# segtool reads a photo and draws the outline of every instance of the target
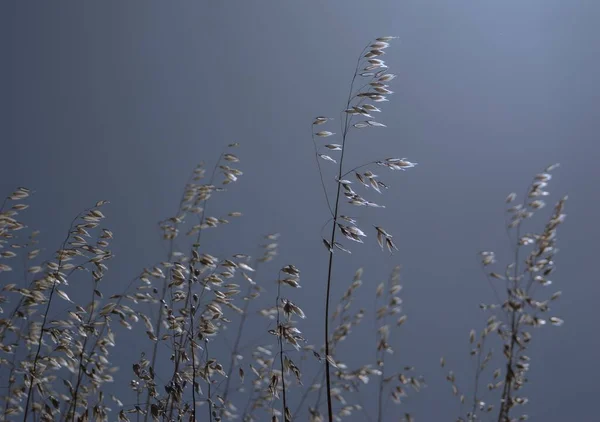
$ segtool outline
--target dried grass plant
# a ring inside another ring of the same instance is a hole
[[[457,384],[456,376],[452,370],[446,376],[454,395],[459,398],[462,410],[468,409],[464,415],[459,416],[458,421],[477,421],[497,410],[497,422],[525,421],[529,417],[519,409],[529,401],[522,391],[526,383],[531,357],[526,353],[532,338],[532,331],[545,325],[562,326],[563,320],[555,315],[547,316],[551,311],[551,304],[561,296],[561,291],[545,293],[553,283],[550,278],[555,269],[555,256],[557,252],[558,228],[566,218],[564,211],[567,197],[561,197],[539,232],[525,231],[525,225],[547,205],[544,198],[549,195],[547,188],[552,177],[552,172],[559,164],[553,164],[535,176],[519,204],[513,205],[518,197],[516,193],[510,193],[505,200],[508,205],[506,227],[514,259],[501,270],[490,271],[497,264],[494,251],[483,251],[479,254],[483,270],[493,292],[497,302],[492,304],[481,304],[480,308],[489,314],[484,328],[479,332],[473,329],[469,334],[469,343],[473,346],[470,354],[475,362],[473,389],[470,394],[461,392]],[[486,387],[480,386],[484,374],[490,377]],[[494,345],[499,345],[502,353],[494,353]],[[441,366],[445,367],[445,359],[441,358]]]
[[[325,331],[325,371],[328,421],[333,421],[333,411],[332,394],[336,392],[332,387],[331,366],[335,365],[335,359],[330,344],[332,340],[329,335],[330,300],[333,277],[334,251],[337,250],[349,253],[351,252],[338,241],[338,233],[348,240],[363,244],[363,238],[368,236],[359,228],[357,219],[342,213],[340,201],[343,193],[351,206],[382,208],[385,207],[366,199],[352,188],[352,181],[344,178],[352,175],[363,188],[382,194],[388,187],[370,168],[378,166],[393,170],[406,170],[417,165],[404,158],[388,158],[362,163],[349,169],[344,160],[346,151],[350,146],[348,140],[351,129],[362,130],[386,126],[382,123],[375,120],[371,115],[382,111],[371,103],[384,103],[393,92],[389,88],[388,82],[396,78],[394,74],[388,72],[388,67],[381,58],[394,37],[380,37],[365,47],[359,57],[351,82],[347,103],[343,112],[341,132],[341,144],[327,144],[322,148],[340,152],[339,163],[333,158],[322,152],[315,138],[327,138],[335,134],[327,130],[321,130],[314,133],[313,140],[317,162],[321,159],[337,164],[337,174],[335,179],[337,186],[335,197],[330,200],[323,178],[323,172],[319,163],[319,170],[325,196],[331,216],[326,225],[331,223],[331,233],[328,239],[323,238],[323,242],[329,253],[324,323]],[[377,242],[381,248],[387,247],[390,253],[397,249],[392,236],[383,227],[375,226]],[[317,117],[313,123],[313,127],[325,124],[331,119],[325,117]]]
[[[158,224],[169,251],[162,261],[143,269],[121,292],[106,292],[104,282],[112,256],[109,245],[114,233],[104,227],[106,201],[101,201],[75,216],[56,252],[44,259],[36,234],[20,220],[32,191],[20,187],[5,199],[0,209],[0,378],[3,388],[0,421],[166,421],[281,420],[338,421],[356,414],[364,420],[386,421],[388,402],[401,403],[410,390],[421,391],[425,380],[393,354],[390,337],[408,320],[402,309],[400,267],[395,265],[388,279],[375,286],[373,312],[355,306],[356,295],[362,287],[363,269],[358,269],[333,308],[333,286],[344,282],[334,276],[334,269],[353,243],[362,243],[367,236],[350,210],[354,207],[385,208],[366,197],[381,194],[389,188],[374,170],[404,171],[417,165],[404,158],[387,158],[349,165],[344,152],[353,145],[348,135],[386,126],[372,117],[392,93],[387,83],[395,78],[381,58],[394,37],[381,37],[368,44],[359,57],[341,120],[340,143],[322,143],[336,134],[326,129],[331,119],[318,116],[313,123],[313,144],[330,217],[321,230],[331,229],[322,241],[329,260],[323,280],[325,296],[322,345],[304,338],[301,331],[305,313],[293,297],[294,290],[301,287],[300,269],[289,262],[279,268],[272,284],[263,282],[277,271],[269,266],[279,253],[278,234],[266,234],[258,248],[257,259],[240,251],[222,256],[213,253],[202,234],[243,216],[239,211],[220,212],[216,200],[244,174],[238,167],[237,143],[229,145],[208,172],[203,162],[192,172],[173,215]],[[554,266],[556,228],[564,219],[564,199],[559,202],[543,230],[539,234],[522,232],[522,224],[542,207],[552,167],[536,177],[521,205],[510,207],[509,232],[513,239],[515,259],[502,274],[486,271],[495,261],[493,252],[481,253],[484,268],[496,294],[503,285],[507,299],[482,308],[493,313],[480,335],[473,331],[470,336],[476,365],[474,388],[470,399],[458,389],[453,372],[448,375],[456,395],[467,405],[466,420],[477,420],[487,408],[479,384],[493,358],[488,338],[495,333],[503,345],[504,367],[494,371],[488,390],[499,391],[498,421],[510,421],[515,407],[527,401],[520,393],[529,362],[524,353],[531,336],[528,328],[546,323],[542,316],[560,293],[540,302],[533,297],[546,284]],[[373,349],[375,360],[356,367],[345,363],[342,343],[368,318],[377,329]],[[377,224],[371,231],[380,247],[392,254],[396,247],[392,234]],[[130,368],[117,368],[112,357],[126,346],[140,355]],[[376,384],[376,404],[373,410],[362,405],[363,384]],[[334,164],[335,195],[329,197],[323,163]],[[110,384],[121,374],[130,382],[126,393]],[[140,333],[134,345],[118,332],[125,330]],[[563,321],[553,315],[547,321],[558,326]],[[402,412],[401,420],[414,421],[410,413]]]

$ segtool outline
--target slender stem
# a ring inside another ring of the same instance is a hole
[[[504,422],[509,420],[511,394],[512,390],[512,383],[514,375],[512,368],[515,353],[514,349],[516,345],[518,326],[517,311],[511,308],[511,301],[513,297],[516,299],[515,293],[518,286],[519,278],[520,239],[521,228],[522,220],[517,224],[516,231],[516,246],[514,254],[514,264],[513,287],[508,289],[508,295],[509,307],[511,314],[511,320],[510,324],[511,328],[510,336],[511,336],[509,348],[509,357],[507,363],[503,391],[501,398],[501,405],[498,418],[498,422]],[[523,200],[523,207],[526,207],[527,193]]]
[[[383,405],[382,401],[383,397],[385,369],[384,363],[385,357],[385,352],[382,352],[381,354],[382,370],[381,368],[382,374],[380,375],[380,379],[378,391],[378,401],[377,422],[381,422],[382,421],[383,413]]]
[[[136,397],[137,399],[136,406],[139,406],[140,404],[140,392],[139,388],[136,388]],[[136,421],[139,422],[140,420],[140,412],[136,412]]]
[[[8,420],[7,416],[9,408],[9,400],[12,388],[16,381],[16,378],[13,378],[13,374],[15,373],[15,364],[17,359],[18,353],[18,349],[21,343],[21,338],[24,336],[21,334],[23,330],[24,322],[21,322],[21,326],[17,332],[17,337],[15,343],[18,347],[14,350],[11,364],[10,369],[8,376],[9,383],[7,387],[7,396],[4,397],[5,403],[3,415],[5,420]]]
[[[223,400],[226,404],[229,393],[229,389],[230,381],[235,363],[235,357],[238,353],[244,326],[247,319],[247,312],[249,305],[250,300],[246,300],[242,311],[242,315],[234,343],[231,353],[229,368],[227,374],[223,395]],[[246,297],[248,297],[253,286],[249,284],[247,292]]]
[[[208,364],[206,364],[206,368],[208,381],[208,386],[207,391],[208,389],[207,395],[208,393],[207,402],[208,406],[206,407],[208,408],[209,420],[211,422],[213,421],[212,410],[211,389],[211,383],[210,374]],[[205,339],[206,362],[208,362],[209,357],[208,344],[208,339]]]
[[[222,152],[219,157],[212,170],[208,185],[213,185],[216,172],[226,152]],[[175,352],[174,375],[179,371],[179,367],[183,355],[177,351],[174,342],[174,337],[173,339],[173,348]],[[210,196],[202,201],[202,210],[199,217],[199,224],[201,225],[204,220],[205,216],[207,203]],[[200,243],[203,230],[199,229],[195,243],[192,248],[197,251],[200,247]],[[201,301],[206,289],[203,288],[197,303],[197,310],[201,305]],[[187,346],[187,338],[185,338],[180,346],[180,350],[184,350]],[[174,404],[172,401],[171,404],[169,414],[169,418],[172,418],[174,408]],[[184,307],[187,307],[190,300],[190,293],[186,297]],[[193,346],[191,351],[193,355]],[[212,410],[211,412],[211,418],[212,416]]]
[[[283,401],[282,408],[283,412],[282,412],[284,420],[286,422],[289,420],[286,416],[287,407],[286,394],[285,375],[284,362],[283,353],[282,338],[281,334],[279,338],[280,352],[281,375],[282,383],[282,393]]]
[[[89,336],[86,336],[80,354],[79,359],[79,363],[77,380],[76,385],[73,396],[73,400],[70,406],[72,409],[72,413],[71,418],[73,422],[75,421],[75,416],[77,404],[78,394],[81,383],[83,376],[83,368],[84,370],[83,360]],[[94,297],[95,293],[96,286],[99,280],[94,282],[94,288],[92,289],[91,308],[88,319],[86,325],[89,325],[92,319],[94,313],[95,303]],[[67,415],[65,415],[65,420],[67,419],[70,412],[67,412]]]
[[[258,391],[255,387],[250,394],[247,401],[243,411],[240,420],[242,421],[246,421],[248,416],[252,417],[251,416],[254,409],[250,409],[252,403],[255,398],[255,393]]]
[[[194,320],[193,301],[189,299],[192,293],[192,289],[191,289],[193,278],[193,274],[190,274],[188,285],[188,298],[190,307],[189,311],[190,315],[190,333],[189,335],[190,339],[192,363],[192,413],[193,421],[196,422],[196,372],[195,351],[194,345],[195,343],[193,339],[195,334],[194,329]]]
[[[359,169],[370,165],[376,163],[376,161],[371,161],[364,164],[357,166],[356,166],[342,174],[340,177],[340,179],[346,176],[352,172]]]
[[[326,360],[325,358],[326,372],[327,400],[328,418],[328,422],[333,422],[333,413],[331,391],[331,383],[330,366],[328,358],[330,354],[329,339],[329,314],[331,287],[332,281],[333,259],[333,247],[329,253],[328,274],[326,292],[325,317],[325,346]],[[333,215],[333,221],[330,241],[330,245],[334,246],[341,188],[341,184],[337,183],[337,187],[335,205]],[[348,124],[349,118],[346,112],[342,136],[342,148],[338,171],[338,181],[343,173],[343,161],[345,152],[345,148],[348,131]],[[364,49],[358,58],[355,71],[350,86],[350,91],[346,105],[346,109],[348,108],[352,99],[352,88],[358,73],[358,69],[364,52]]]
[[[6,420],[7,418],[7,414],[9,406],[9,402],[10,394],[12,388],[16,381],[17,380],[13,376],[15,372],[15,364],[18,354],[19,356],[18,349],[21,343],[21,340],[23,336],[22,333],[24,323],[22,322],[20,327],[16,334],[17,337],[15,343],[17,346],[16,350],[13,351],[13,355],[8,376],[7,396],[3,398],[5,402],[3,415]],[[28,273],[27,268],[27,255],[24,255],[23,264],[24,268],[23,271],[23,285],[26,286],[27,284]],[[8,198],[8,196],[0,207],[0,215],[3,211],[3,209]],[[27,244],[28,249],[30,249],[31,244]],[[33,242],[31,235],[30,234],[30,238]],[[6,325],[10,326],[11,324]],[[1,339],[0,343],[2,343]]]
[[[244,328],[248,315],[248,310],[250,303],[250,295],[254,285],[249,284],[246,292],[244,305],[240,322],[232,349],[230,359],[229,369],[228,370],[223,395],[223,401],[226,406],[227,404],[227,399],[229,395],[229,386],[235,363],[235,358],[240,349],[240,344],[244,330]],[[254,268],[257,272],[260,265],[260,260],[254,260]]]
[[[163,315],[163,310],[160,306],[155,328],[156,332],[156,336],[159,340],[162,327]],[[146,400],[146,405],[144,422],[147,422],[150,414],[151,398],[151,391],[148,389]],[[158,352],[158,347],[159,341],[155,341],[153,345],[151,362],[150,367],[155,368],[156,359]],[[165,277],[161,293],[161,303],[165,299],[168,287],[170,277]],[[177,214],[179,214],[185,201],[185,195],[189,182],[187,182],[179,203]],[[169,245],[169,250],[167,260],[171,262],[174,246],[174,239],[171,239]],[[175,227],[176,229],[179,223],[175,223]],[[168,403],[169,397],[168,396],[167,401]],[[192,180],[193,176],[189,179]]]
[[[470,420],[475,421],[477,420],[476,415],[478,400],[479,402],[478,396],[479,384],[480,376],[482,371],[481,364],[481,356],[484,348],[485,342],[485,337],[482,337],[481,341],[478,346],[477,355],[476,370],[474,382],[473,404],[472,409]]]
[[[282,390],[283,403],[282,404],[284,422],[287,422],[286,414],[287,404],[285,378],[284,358],[283,353],[283,328],[280,319],[280,311],[281,289],[281,284],[280,280],[281,274],[281,270],[278,276],[278,283],[276,303],[277,314],[278,340],[280,350],[279,350],[281,370]]]
[[[72,220],[68,233],[63,242],[59,251],[58,267],[54,274],[54,278],[43,319],[37,344],[37,348],[30,377],[30,381],[24,413],[24,417],[23,421],[26,422],[33,390],[34,380],[36,377],[37,364],[39,359],[45,326],[52,300],[55,291],[58,278],[60,274],[60,270],[62,263],[64,253],[64,249],[69,239],[75,222],[81,215],[90,209],[86,209]]]
[[[331,396],[331,386],[329,356],[330,355],[329,340],[329,311],[331,287],[331,280],[333,265],[333,249],[331,249],[329,253],[328,274],[326,293],[325,318],[325,349],[326,357],[325,361],[326,367],[326,376],[328,416],[329,422],[333,422],[333,416]],[[336,228],[341,184],[338,183],[332,228],[330,245],[333,245],[335,241]],[[343,161],[343,148],[342,153],[342,157],[340,160],[340,169]],[[345,144],[346,137],[344,133],[342,146]]]
[[[385,368],[385,356],[386,350],[382,347],[381,351],[377,351],[376,354],[379,354],[379,359],[377,363],[380,363],[381,369],[381,374],[379,378],[378,398],[377,417],[377,422],[381,422],[383,417],[383,402],[382,404],[384,388]],[[384,299],[386,304],[389,304],[389,300],[390,290],[392,279],[392,275],[390,275],[387,286]],[[385,313],[383,324],[385,325],[387,322],[387,312]],[[375,307],[375,315],[377,315],[377,298],[376,296]],[[379,334],[382,340],[383,338],[383,334]],[[377,332],[381,326],[381,325],[377,328]]]
[[[333,210],[332,210],[327,191],[323,177],[321,166],[321,164],[319,160],[319,155],[317,145],[315,139],[315,134],[313,129],[312,137],[315,153],[315,159],[317,163],[321,183],[324,194],[327,204],[329,210],[332,215],[333,215]],[[313,122],[312,127],[314,130],[315,125]]]
[[[293,418],[298,418],[298,416],[301,411],[302,407],[308,396],[311,390],[309,389],[305,389],[300,401],[297,406],[296,409],[293,414]],[[319,369],[315,375],[310,385],[313,386],[319,377],[323,378],[324,374],[323,373],[323,367],[321,366],[320,365]],[[320,397],[320,393],[317,397],[317,401]],[[318,401],[316,407],[314,408],[318,408]]]

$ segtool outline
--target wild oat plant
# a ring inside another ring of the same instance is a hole
[[[324,194],[330,215],[322,229],[328,264],[323,275],[324,302],[323,344],[303,337],[301,330],[305,313],[293,299],[293,290],[301,287],[301,270],[289,262],[277,269],[269,268],[279,251],[278,233],[265,235],[255,256],[235,251],[224,257],[214,255],[202,234],[243,216],[238,210],[220,214],[215,200],[242,176],[235,144],[230,144],[208,171],[203,162],[190,175],[174,214],[158,225],[169,250],[164,259],[138,273],[121,292],[106,292],[104,286],[112,254],[109,248],[113,233],[104,226],[106,201],[101,201],[74,217],[57,251],[44,258],[37,237],[20,219],[32,191],[20,187],[5,199],[0,210],[0,377],[2,392],[0,420],[47,421],[166,421],[281,420],[338,421],[356,414],[361,419],[384,421],[388,402],[401,403],[410,390],[420,391],[425,381],[393,354],[390,337],[408,319],[402,312],[400,266],[395,266],[387,280],[375,286],[373,313],[355,306],[354,300],[362,284],[363,269],[358,269],[348,284],[333,275],[351,249],[349,244],[362,243],[367,236],[352,213],[354,207],[385,208],[372,199],[388,189],[375,170],[404,171],[417,165],[405,158],[385,158],[349,165],[345,153],[356,141],[348,135],[386,126],[373,117],[392,93],[387,84],[395,78],[381,58],[394,37],[379,37],[368,45],[359,56],[342,116],[338,143],[326,143],[335,134],[327,129],[332,119],[318,116],[313,123],[313,142]],[[529,363],[525,352],[531,337],[529,328],[546,324],[542,316],[560,292],[541,302],[533,298],[538,288],[549,285],[556,251],[556,228],[564,219],[564,199],[560,201],[541,234],[523,232],[522,226],[540,208],[552,167],[536,177],[521,205],[510,207],[509,232],[514,242],[514,261],[503,274],[486,271],[495,261],[493,252],[481,253],[484,268],[498,299],[498,305],[481,305],[491,314],[482,333],[470,332],[476,368],[472,394],[461,393],[452,372],[447,377],[466,410],[459,420],[476,420],[493,409],[479,384],[494,359],[490,335],[495,333],[503,346],[503,367],[494,371],[487,390],[498,391],[498,421],[514,420],[515,408],[528,401],[521,393]],[[355,367],[345,364],[341,345],[365,319],[372,319],[377,329],[373,345],[374,361]],[[380,248],[392,254],[396,247],[392,234],[381,226],[369,224]],[[139,357],[130,367],[116,368],[113,357],[120,348],[134,349]],[[361,386],[370,382],[376,386],[376,405],[362,406]],[[146,341],[127,342],[122,330],[130,330]],[[331,299],[335,290],[343,292],[333,308]],[[114,380],[127,380],[128,388],[114,386]],[[547,321],[558,326],[563,321],[553,315]],[[411,414],[401,411],[401,420],[413,421]],[[332,179],[321,163],[333,165]],[[504,286],[506,299],[502,302],[497,291]],[[331,195],[326,180],[332,180],[335,194]],[[270,274],[274,284],[264,283]],[[516,200],[512,193],[506,202]]]
[[[324,321],[325,333],[325,389],[327,400],[327,420],[332,421],[334,417],[333,397],[340,394],[341,389],[332,385],[331,366],[336,368],[335,377],[344,384],[359,376],[355,373],[348,373],[337,364],[332,345],[336,343],[336,336],[330,337],[329,325],[331,291],[333,282],[334,251],[352,252],[339,242],[340,236],[352,242],[362,243],[367,234],[359,227],[357,219],[344,213],[340,201],[343,195],[351,206],[359,207],[386,208],[367,199],[353,189],[353,182],[346,177],[352,177],[363,190],[382,194],[388,187],[374,171],[376,166],[395,171],[402,171],[415,167],[416,163],[412,163],[405,158],[388,158],[362,163],[349,169],[344,160],[346,151],[352,146],[348,140],[351,128],[357,131],[386,126],[375,120],[373,114],[381,112],[380,108],[374,105],[388,101],[387,97],[393,93],[387,83],[397,76],[388,72],[388,67],[381,58],[394,37],[380,37],[366,47],[359,57],[351,82],[348,98],[342,119],[341,134],[341,144],[330,143],[320,147],[315,138],[328,138],[336,134],[327,130],[321,130],[314,133],[313,140],[317,162],[330,217],[323,229],[330,223],[331,227],[329,238],[323,238],[323,242],[329,253]],[[319,158],[337,165],[335,197],[329,197]],[[390,253],[397,249],[392,235],[380,226],[374,226],[378,243],[381,248],[387,247]],[[383,307],[377,319],[400,312],[399,299],[393,292],[390,302]],[[387,341],[390,327],[386,324],[379,328],[380,338],[377,352],[392,351]],[[364,376],[363,383],[368,381],[367,375],[376,375],[382,377],[383,359],[378,358],[377,368],[365,367],[360,369]],[[322,116],[315,119],[313,128],[325,124],[332,119]],[[321,152],[322,149],[339,152],[339,163],[333,158]],[[322,419],[318,409],[312,409],[311,413],[315,421]],[[381,403],[378,407],[378,419],[381,420]],[[349,391],[354,391],[357,387],[349,387]],[[418,382],[412,376],[413,383]],[[380,396],[384,392],[380,388]]]
[[[557,230],[566,217],[564,210],[567,197],[560,198],[546,222],[539,232],[526,231],[525,226],[546,204],[543,198],[549,195],[547,188],[552,177],[551,173],[558,165],[554,164],[535,176],[520,203],[513,205],[518,198],[516,193],[509,194],[505,201],[508,205],[506,228],[511,244],[513,260],[502,269],[492,271],[496,264],[495,253],[491,251],[480,252],[481,264],[497,302],[493,304],[481,304],[480,308],[489,314],[484,328],[479,332],[471,329],[468,340],[472,346],[470,354],[475,362],[473,389],[470,394],[464,393],[458,387],[456,375],[451,370],[445,378],[451,384],[453,393],[460,401],[463,414],[456,420],[463,421],[490,420],[490,414],[496,411],[498,422],[521,421],[529,419],[521,408],[529,401],[522,390],[527,382],[527,374],[531,358],[526,353],[532,338],[532,331],[547,324],[561,326],[564,320],[554,315],[549,316],[551,303],[561,297],[561,291],[547,291],[553,283],[551,277],[555,267],[555,256],[557,252]],[[482,387],[482,376],[487,376],[488,384]],[[502,352],[493,353],[495,344]],[[441,358],[441,366],[445,367],[445,359]]]

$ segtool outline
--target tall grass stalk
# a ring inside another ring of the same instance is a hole
[[[336,162],[333,158],[321,152],[314,137],[326,138],[335,134],[328,131],[317,131],[313,136],[316,158],[327,203],[331,213],[331,233],[328,240],[323,240],[329,252],[326,288],[324,325],[325,331],[325,367],[328,421],[333,422],[333,415],[331,369],[330,330],[329,325],[331,288],[332,290],[334,254],[334,249],[346,250],[335,240],[338,229],[347,239],[362,243],[361,237],[367,236],[355,225],[355,220],[340,215],[340,201],[343,187],[352,205],[378,207],[382,206],[366,200],[352,190],[350,182],[342,179],[350,173],[372,164],[378,164],[394,170],[404,170],[415,165],[404,159],[391,159],[367,162],[345,171],[344,160],[347,147],[348,136],[354,117],[365,117],[370,120],[354,123],[353,128],[385,127],[385,125],[372,119],[371,113],[381,111],[371,104],[363,104],[368,99],[377,102],[387,101],[386,96],[392,94],[386,83],[396,76],[387,72],[387,66],[379,57],[384,55],[389,43],[394,37],[380,37],[365,47],[359,56],[351,82],[348,97],[342,119],[341,145],[333,144],[324,145],[327,149],[341,152],[337,169],[336,180],[337,184],[333,210],[327,192],[319,159]],[[355,173],[359,183],[380,193],[382,188],[388,187],[375,178],[378,176],[370,171],[363,174]],[[385,242],[390,252],[396,248],[391,235],[378,227],[378,240],[381,248]],[[317,117],[313,124],[313,133],[316,126],[326,123],[329,119],[324,117]],[[359,76],[368,81],[355,92],[355,82]],[[340,218],[352,224],[346,226],[339,223]],[[361,64],[364,68],[361,72]]]

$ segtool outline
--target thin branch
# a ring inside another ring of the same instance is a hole
[[[26,422],[29,410],[29,406],[33,392],[33,388],[34,382],[37,377],[36,372],[40,354],[43,336],[48,315],[56,287],[62,263],[64,249],[71,235],[74,223],[81,217],[81,215],[89,211],[91,209],[86,209],[75,217],[71,222],[68,233],[64,240],[58,253],[59,258],[58,261],[58,267],[54,274],[52,287],[44,314],[39,336],[37,343],[37,349],[33,363],[33,367],[30,376],[26,403],[24,411],[24,417],[23,421]]]
[[[328,358],[330,354],[329,339],[329,314],[331,287],[332,281],[333,259],[333,249],[329,252],[328,274],[326,292],[325,317],[325,346],[326,360],[325,358],[326,372],[327,400],[328,418],[328,422],[333,422],[333,410],[331,392],[331,387],[330,364]],[[346,113],[342,135],[342,149],[338,171],[338,180],[341,179],[343,168],[346,141],[348,132],[349,117]],[[335,242],[336,229],[341,188],[341,185],[338,181],[337,188],[335,206],[333,214],[334,219],[332,229],[330,241],[330,245],[334,246]],[[352,89],[357,76],[360,63],[366,47],[361,53],[357,61],[356,68],[350,86],[350,93],[347,101],[346,108],[348,108],[352,99]]]
[[[281,270],[278,275],[278,285],[276,302],[277,316],[278,339],[281,370],[282,390],[282,396],[283,400],[282,407],[282,414],[285,422],[287,422],[286,414],[287,406],[286,392],[285,377],[284,358],[283,345],[283,328],[281,324],[280,317],[281,286],[280,277],[281,279]]]

